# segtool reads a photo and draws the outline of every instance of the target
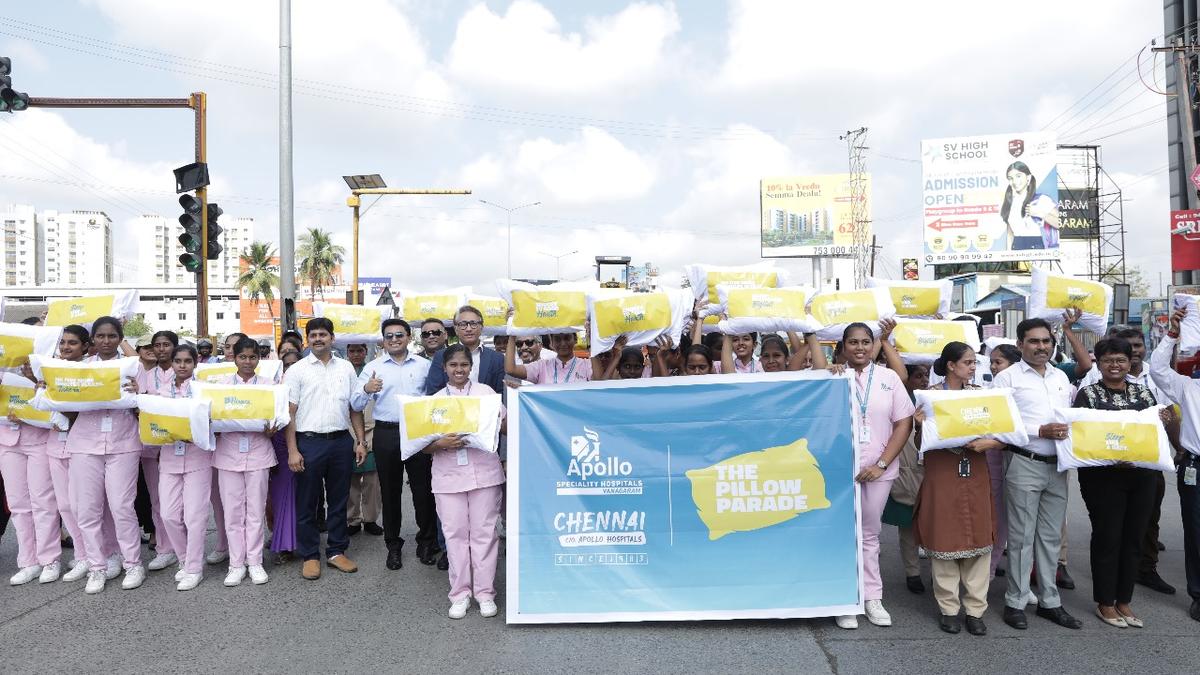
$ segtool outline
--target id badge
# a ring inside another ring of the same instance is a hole
[[[249,439],[245,436],[241,436],[239,439],[239,452],[244,453],[248,453],[250,448]]]
[[[113,428],[112,420],[111,416],[106,416],[102,418],[100,426],[100,431],[103,433],[111,433]]]
[[[1197,469],[1193,466],[1186,466],[1184,472],[1184,484],[1188,486],[1197,486]]]
[[[464,466],[468,465],[468,457],[466,448],[459,448],[456,452],[456,458],[458,466]]]
[[[9,421],[9,425],[10,429],[15,430],[19,430],[20,426],[21,425],[17,422],[13,421]]]
[[[860,444],[869,444],[871,438],[870,427],[865,422],[859,425],[858,436],[858,440]]]
[[[69,433],[68,431],[58,431],[58,437],[59,441],[65,443],[67,440]]]
[[[185,454],[186,444],[181,441],[176,441],[174,444],[174,456],[184,456]]]

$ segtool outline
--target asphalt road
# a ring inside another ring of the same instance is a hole
[[[319,582],[302,581],[297,563],[268,568],[272,580],[263,586],[222,587],[224,567],[212,567],[198,590],[177,593],[168,571],[153,573],[142,588],[124,592],[113,581],[101,595],[84,596],[82,582],[0,587],[0,672],[7,674],[59,672],[464,672],[481,673],[598,672],[848,673],[919,672],[1112,672],[1195,673],[1200,671],[1200,624],[1188,618],[1178,500],[1171,482],[1164,505],[1160,571],[1181,593],[1167,597],[1138,586],[1133,603],[1147,628],[1119,630],[1102,625],[1092,613],[1087,543],[1091,528],[1074,482],[1070,514],[1070,567],[1079,587],[1063,593],[1065,606],[1085,623],[1082,630],[1072,632],[1032,615],[1028,631],[1011,630],[1001,620],[1004,579],[992,583],[987,636],[947,635],[937,629],[937,610],[930,591],[918,596],[906,591],[894,528],[884,527],[883,556],[885,602],[895,626],[877,629],[861,618],[859,631],[840,631],[830,619],[601,625],[505,626],[503,618],[481,619],[475,606],[464,621],[447,619],[446,574],[418,564],[408,546],[402,571],[386,571],[382,539],[363,534],[354,536],[349,554],[361,565],[358,574],[344,574],[327,568]],[[10,531],[0,541],[0,570],[5,578],[15,570],[15,541]],[[502,612],[504,583],[498,579]],[[404,534],[411,540],[411,521]]]

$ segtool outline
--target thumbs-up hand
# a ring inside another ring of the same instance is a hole
[[[364,386],[364,392],[368,394],[375,394],[381,391],[383,386],[383,382],[373,370],[371,376]]]

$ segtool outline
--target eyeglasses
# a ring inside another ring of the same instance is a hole
[[[471,320],[467,321],[456,321],[454,324],[456,328],[464,329],[465,328],[479,328],[483,326],[483,322],[480,320]]]
[[[383,339],[388,340],[402,339],[407,337],[407,334],[403,332],[391,332],[389,333],[383,333]]]
[[[537,343],[537,341],[532,339],[526,340],[516,340],[514,344],[518,347],[531,347]]]
[[[432,330],[428,331],[421,331],[421,338],[428,338],[437,336],[441,336],[445,334],[445,330]]]

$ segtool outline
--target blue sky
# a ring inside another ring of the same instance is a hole
[[[470,283],[485,291],[505,270],[503,213],[477,203],[480,198],[508,205],[544,202],[517,213],[513,237],[515,277],[553,277],[555,255],[579,249],[561,262],[565,279],[587,276],[593,255],[628,255],[657,263],[672,282],[686,263],[746,264],[758,261],[758,179],[766,175],[844,172],[847,154],[838,133],[867,125],[881,274],[898,275],[899,259],[920,253],[920,139],[1052,128],[1063,142],[1101,141],[1106,169],[1124,189],[1129,262],[1154,271],[1168,250],[1164,100],[1137,83],[1135,53],[1163,31],[1159,6],[1110,0],[990,5],[956,2],[897,3],[737,2],[420,2],[375,0],[341,3],[293,0],[296,227],[323,226],[348,246],[350,221],[341,174],[380,172],[392,187],[470,187],[472,197],[389,197],[364,216],[362,276],[392,276],[399,287],[427,290]],[[252,215],[260,239],[277,240],[277,3],[272,0],[212,0],[199,12],[162,0],[50,0],[0,7],[0,54],[12,56],[18,89],[44,96],[183,96],[198,89],[208,92],[212,196],[229,216]],[[176,215],[170,170],[191,160],[188,111],[32,111],[0,119],[0,203],[34,203],[40,208],[102,208],[117,222],[117,270],[128,272],[137,248],[131,218],[145,211]],[[784,262],[806,281],[808,263]],[[1101,81],[1105,92],[1075,104]]]

